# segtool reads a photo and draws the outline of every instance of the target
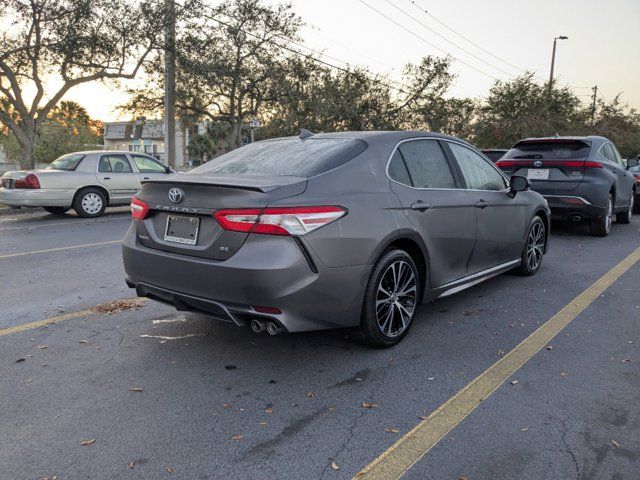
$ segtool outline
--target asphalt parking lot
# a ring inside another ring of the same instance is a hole
[[[0,432],[0,479],[152,478],[217,479],[351,479],[412,429],[494,365],[584,292],[592,296],[557,335],[532,355],[476,407],[467,411],[442,410],[458,422],[438,441],[418,445],[427,452],[413,464],[396,449],[387,454],[410,479],[640,479],[640,295],[640,263],[629,262],[600,293],[586,289],[639,248],[639,217],[629,225],[615,225],[609,238],[589,237],[584,226],[554,225],[550,249],[537,276],[521,277],[507,273],[458,294],[423,306],[408,337],[392,350],[372,350],[352,342],[345,331],[267,336],[151,302],[112,303],[134,296],[124,283],[119,244],[130,222],[125,208],[98,219],[80,219],[71,213],[61,218],[42,213],[0,216]]]

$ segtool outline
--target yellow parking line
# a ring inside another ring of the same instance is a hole
[[[497,389],[603,293],[630,268],[640,260],[640,248],[638,248],[589,287],[502,358],[452,397],[417,425],[354,477],[360,479],[398,479],[445,436],[460,423]]]
[[[14,326],[2,329],[0,329],[0,336],[8,335],[38,328],[47,325],[59,323],[70,320],[99,314],[94,307],[85,310],[67,313],[41,320]],[[132,297],[124,300],[132,300],[137,299],[141,304],[149,300],[147,297]]]
[[[108,245],[112,244],[121,243],[123,239],[118,239],[120,240],[116,240],[101,242],[93,243],[62,247],[47,249],[25,252],[2,255],[0,255],[0,259],[12,258],[34,254],[47,253],[62,251],[81,248]]]

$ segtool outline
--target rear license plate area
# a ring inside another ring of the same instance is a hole
[[[168,215],[167,220],[164,238],[165,241],[187,245],[196,245],[197,243],[200,220],[198,217],[186,216],[180,216]]]
[[[527,178],[533,180],[548,180],[549,176],[549,169],[528,169],[527,174]]]

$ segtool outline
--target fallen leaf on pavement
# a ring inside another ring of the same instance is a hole
[[[134,462],[130,462],[128,465],[129,468],[132,469],[134,468],[135,464]]]
[[[79,343],[82,344],[86,344],[87,342],[87,340],[79,340],[78,344]]]
[[[550,345],[545,348],[550,351],[554,348],[552,347],[554,346]]]
[[[141,387],[133,387],[129,389],[129,391],[136,392],[142,392],[143,390],[143,388]]]
[[[377,408],[378,406],[377,404],[373,403],[362,402],[362,407],[365,408],[370,409]]]
[[[515,385],[519,383],[519,381],[517,380],[512,380],[511,383],[513,385]]]
[[[273,413],[273,409],[272,407],[268,407],[266,408],[265,408],[264,412],[267,413]]]
[[[80,445],[87,446],[94,444],[96,441],[95,437],[94,439],[83,440]]]
[[[620,444],[616,441],[615,440],[611,440],[612,443],[614,447],[619,448],[620,448]]]
[[[18,358],[20,359],[15,360],[15,363],[23,362],[27,359],[23,358]]]
[[[339,466],[334,462],[331,463],[331,468],[335,470],[337,470],[341,467]]]
[[[232,405],[228,403],[223,403],[223,408],[231,408]]]
[[[386,428],[385,431],[391,433],[399,433],[399,430],[394,428]]]
[[[313,392],[309,392],[305,395],[309,398],[311,398],[315,397],[315,394]]]
[[[166,471],[170,474],[174,473],[175,469],[171,466],[167,466]]]
[[[41,349],[45,349],[48,347],[45,345],[37,345],[36,348]]]
[[[231,439],[236,440],[240,440],[244,438],[243,435],[235,435],[231,437],[233,438]]]

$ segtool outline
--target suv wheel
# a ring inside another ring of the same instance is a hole
[[[590,230],[592,235],[597,236],[606,236],[610,233],[612,221],[613,213],[613,198],[611,194],[609,194],[607,206],[605,215],[598,219],[590,221]]]
[[[106,198],[102,191],[96,188],[90,188],[82,189],[77,195],[72,206],[79,216],[87,218],[99,217],[103,214],[106,208]]]
[[[625,212],[616,214],[616,219],[617,223],[625,224],[629,224],[633,215],[634,211],[635,195],[635,191],[632,190],[630,201],[628,209]]]
[[[361,320],[358,331],[361,341],[370,346],[378,348],[386,348],[397,344],[407,333],[415,316],[420,290],[420,280],[417,268],[411,256],[403,250],[393,249],[386,252],[375,264],[366,289]]]
[[[547,237],[545,224],[540,217],[536,216],[532,219],[528,233],[526,242],[521,255],[521,264],[517,272],[524,276],[529,276],[535,274],[540,267],[545,250]]]

